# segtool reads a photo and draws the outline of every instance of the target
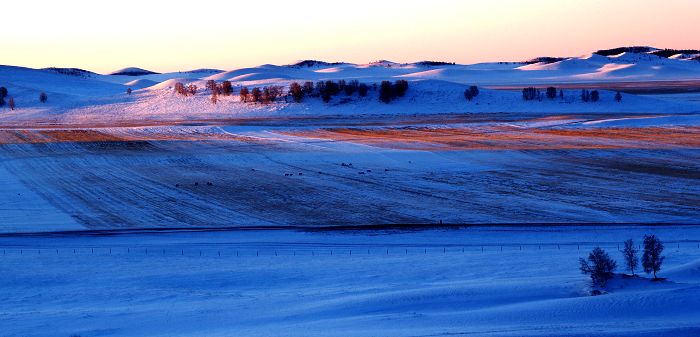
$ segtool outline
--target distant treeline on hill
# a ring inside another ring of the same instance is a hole
[[[51,67],[47,68],[43,68],[42,70],[53,72],[60,74],[72,76],[83,77],[90,77],[97,74],[93,72],[77,68],[66,68]]]
[[[521,63],[530,64],[542,63],[549,64],[559,62],[567,59],[568,58],[556,57],[538,57],[523,62]]]
[[[632,47],[622,47],[610,49],[596,51],[595,54],[602,56],[612,56],[627,52],[628,53],[646,53],[664,58],[668,58],[675,55],[680,54],[700,54],[700,50],[688,49],[667,49],[655,50],[654,48],[643,46],[634,46]]]
[[[405,80],[398,80],[394,82],[384,81],[379,85],[375,83],[370,85],[354,80],[348,81],[344,80],[332,81],[328,80],[315,82],[309,81],[303,83],[292,82],[286,92],[283,86],[275,85],[249,88],[245,85],[239,89],[240,101],[244,103],[260,103],[269,104],[282,98],[286,102],[290,99],[294,102],[300,103],[306,98],[320,98],[328,104],[334,97],[342,94],[348,97],[355,95],[359,97],[366,97],[369,91],[379,91],[379,100],[385,103],[389,103],[398,98],[404,96],[409,87],[409,82]],[[223,81],[220,85],[213,80],[208,80],[205,88],[212,94],[211,101],[217,104],[219,95],[230,96],[234,93],[231,81]],[[184,96],[196,95],[198,88],[193,84],[187,85],[179,82],[174,85],[175,92]]]

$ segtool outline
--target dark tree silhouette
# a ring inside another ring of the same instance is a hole
[[[364,97],[367,96],[369,89],[368,85],[364,83],[360,83],[358,87],[358,94],[360,97]]]
[[[615,96],[615,100],[618,102],[621,102],[622,98],[622,96],[620,92],[618,91]]]
[[[392,99],[398,97],[403,97],[408,89],[409,85],[409,83],[405,80],[396,80],[393,86],[393,93],[394,97],[392,97]]]
[[[635,276],[635,270],[638,265],[638,251],[635,247],[632,238],[624,242],[624,248],[622,252],[625,260],[625,265],[630,272]]]
[[[557,96],[557,89],[554,87],[548,87],[546,90],[546,97],[551,100],[555,99]]]
[[[643,245],[644,243],[644,250],[642,258],[642,266],[644,270],[647,274],[652,273],[655,280],[657,278],[657,273],[660,269],[665,257],[661,255],[664,249],[663,243],[657,238],[653,235],[649,236],[645,235]]]
[[[599,247],[595,247],[589,255],[587,260],[582,258],[579,259],[580,267],[580,271],[584,274],[589,274],[593,284],[595,286],[605,287],[607,281],[613,277],[613,273],[616,268],[616,262],[610,258],[610,257],[604,250]]]
[[[559,98],[562,100],[564,100],[564,94],[563,90],[560,89],[559,92]]]
[[[321,93],[321,97],[323,101],[323,102],[328,103],[331,101],[332,97],[331,93],[329,90],[325,90],[325,88]]]
[[[523,88],[522,95],[524,100],[527,101],[538,99],[539,99],[540,95],[540,90],[534,87]]]
[[[473,98],[477,97],[479,94],[480,93],[478,87],[476,86],[470,86],[469,89]]]
[[[581,93],[581,98],[583,102],[589,102],[591,98],[591,94],[590,91],[584,89]]]
[[[7,97],[8,93],[8,91],[6,87],[0,87],[0,99],[3,99]]]
[[[46,93],[45,92],[41,92],[39,96],[39,101],[42,103],[46,103],[48,99],[48,97]]]
[[[393,87],[390,81],[382,81],[379,90],[379,100],[385,103],[390,103],[393,97]]]
[[[299,83],[295,82],[290,83],[289,94],[293,98],[294,102],[299,103],[301,102],[304,96],[304,92],[302,87]]]
[[[132,88],[128,88],[126,92],[129,96],[130,95],[132,94]]]
[[[344,90],[346,95],[348,96],[352,96],[358,89],[359,85],[359,81],[355,80],[351,80],[345,87]]]
[[[232,84],[230,81],[224,81],[222,82],[221,91],[224,96],[229,96],[233,93],[233,89]]]
[[[471,101],[474,97],[472,91],[471,91],[468,89],[467,88],[464,92],[464,97],[469,101]]]
[[[253,88],[251,94],[251,101],[255,103],[260,102],[262,96],[262,92],[261,89],[256,87],[257,88]]]
[[[205,88],[211,92],[213,92],[217,91],[217,85],[215,80],[208,80],[206,83]]]
[[[599,101],[600,98],[599,93],[597,90],[593,90],[590,94],[590,98],[592,102],[596,102]]]
[[[305,96],[309,96],[313,95],[314,91],[314,83],[310,81],[306,81],[303,85],[302,90],[303,88],[303,93]]]
[[[239,92],[240,101],[244,103],[248,102],[249,97],[250,93],[249,89],[246,87],[242,87]]]

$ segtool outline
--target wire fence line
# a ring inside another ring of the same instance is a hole
[[[35,257],[44,255],[55,256],[153,256],[214,257],[268,257],[338,256],[419,255],[448,255],[474,253],[500,253],[545,251],[550,252],[563,251],[568,252],[575,251],[586,253],[597,246],[610,251],[621,251],[623,244],[608,243],[604,244],[587,243],[579,244],[548,244],[521,244],[455,245],[433,245],[419,246],[409,245],[359,246],[347,247],[343,246],[327,247],[265,247],[256,248],[246,247],[227,247],[219,248],[190,246],[177,248],[172,246],[128,246],[117,245],[110,247],[106,246],[52,247],[6,247],[0,248],[0,257],[17,256]],[[690,241],[665,243],[666,250],[700,251],[700,242]],[[641,250],[642,246],[637,244],[637,248]]]

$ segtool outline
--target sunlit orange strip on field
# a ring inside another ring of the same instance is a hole
[[[436,150],[527,150],[550,149],[616,149],[631,148],[656,149],[679,148],[700,148],[700,128],[694,127],[664,128],[657,127],[649,128],[607,128],[585,129],[525,129],[513,127],[494,127],[490,128],[403,128],[361,129],[341,128],[282,132],[287,135],[333,141],[345,141],[393,149]]]

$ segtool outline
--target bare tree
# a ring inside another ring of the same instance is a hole
[[[208,80],[206,83],[205,88],[210,91],[213,92],[217,90],[217,85],[215,80]]]
[[[8,105],[11,110],[14,110],[15,108],[15,102],[13,97],[10,97],[8,101]]]
[[[291,82],[289,90],[289,94],[293,97],[294,102],[299,103],[301,102],[304,96],[304,92],[302,87],[299,83],[295,82]]]
[[[248,88],[246,87],[242,87],[239,92],[240,101],[244,103],[245,103],[248,101],[249,95],[250,93]]]
[[[580,267],[580,271],[584,274],[589,274],[594,286],[606,287],[607,281],[613,277],[613,273],[616,268],[616,262],[610,258],[610,257],[604,250],[599,247],[595,247],[589,255],[587,260],[582,258],[579,259]]]
[[[251,94],[252,101],[256,103],[260,101],[262,96],[262,92],[261,89],[256,87],[257,88],[253,88]]]
[[[654,235],[645,235],[643,245],[644,243],[644,250],[642,258],[642,266],[644,270],[647,274],[653,273],[654,279],[657,279],[657,273],[660,269],[665,257],[661,255],[664,249],[663,243]]]
[[[196,95],[197,91],[197,86],[193,84],[190,84],[188,87],[188,91],[190,95]]]
[[[618,102],[621,102],[622,98],[622,96],[620,92],[618,91],[615,96],[615,100]]]
[[[635,247],[632,239],[630,239],[624,242],[623,256],[625,260],[625,264],[628,270],[635,276],[635,270],[638,265],[638,251]]]
[[[223,81],[222,83],[221,90],[224,96],[229,96],[233,93],[233,89],[232,84],[230,81]]]
[[[174,86],[175,92],[184,96],[188,95],[187,94],[187,91],[183,83],[179,82],[176,82]]]

